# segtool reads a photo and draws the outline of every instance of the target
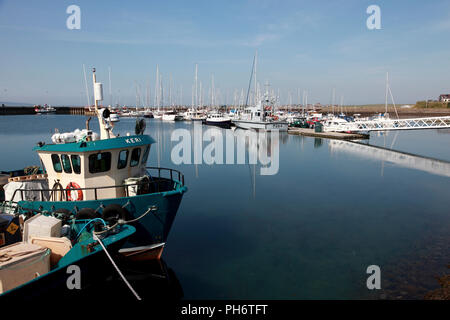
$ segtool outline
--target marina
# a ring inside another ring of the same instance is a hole
[[[119,2],[80,1],[55,5],[45,2],[24,4],[9,0],[0,1],[2,55],[0,81],[0,303],[4,319],[9,311],[35,310],[35,314],[75,313],[100,314],[127,312],[162,319],[224,318],[283,319],[282,310],[291,316],[319,310],[354,312],[353,304],[364,302],[371,310],[391,304],[415,313],[416,302],[406,305],[401,300],[450,300],[450,86],[446,75],[450,45],[445,41],[450,20],[446,1],[368,4],[357,1],[280,2],[272,1],[183,2],[178,0]]]
[[[449,133],[443,129],[426,131],[419,130],[379,136],[374,133],[362,144],[339,145],[340,141],[314,137],[280,134],[280,172],[273,176],[260,176],[256,165],[221,166],[204,164],[198,165],[183,164],[176,169],[183,173],[189,189],[181,205],[161,258],[173,271],[186,299],[237,297],[251,297],[257,299],[276,299],[286,297],[283,281],[276,274],[286,274],[297,289],[292,298],[331,298],[344,297],[339,289],[344,285],[346,298],[361,298],[365,288],[347,279],[360,275],[357,267],[382,256],[389,275],[382,281],[389,289],[378,295],[366,292],[365,299],[396,298],[400,295],[406,298],[417,298],[438,287],[434,276],[445,270],[448,217],[444,214],[448,205],[442,196],[448,186],[449,148],[445,147]],[[74,122],[83,123],[85,116],[49,115],[40,124],[16,133],[16,139],[23,142],[15,151],[19,162],[2,158],[5,170],[29,164],[25,159],[32,155],[33,141],[43,139],[55,124],[67,126]],[[155,141],[155,147],[149,156],[148,165],[171,166],[171,133],[178,128],[193,130],[194,122],[163,122],[157,119],[148,119],[147,129]],[[110,288],[111,292],[132,298],[131,294],[120,279],[96,284],[101,288]],[[271,185],[286,185],[287,175],[290,181],[287,185],[293,191],[273,192],[271,200],[263,200]],[[123,134],[136,120],[124,118],[115,125],[115,133]],[[326,187],[317,178],[326,174],[348,187],[343,188],[333,184]],[[381,214],[384,204],[376,198],[387,198],[392,203],[388,214]],[[228,210],[227,201],[221,196],[224,192],[234,199],[233,214]],[[290,200],[298,191],[302,200],[302,214],[298,213],[297,202]],[[306,279],[313,269],[316,280],[323,277],[329,280],[320,283]],[[4,131],[1,141],[6,144],[14,131],[9,127],[7,135]],[[185,250],[197,247],[208,238],[209,244],[201,251]],[[402,220],[405,215],[415,222],[404,229]],[[432,148],[424,141],[440,141],[442,148]],[[270,292],[256,290],[262,281],[271,288]],[[216,181],[222,181],[222,191],[211,191],[210,184],[218,186]],[[266,263],[264,261],[281,259],[291,265]],[[344,275],[334,280],[328,279],[328,275],[337,271]],[[35,116],[20,116],[22,121],[32,124]],[[414,143],[418,138],[429,148],[423,150]],[[375,184],[369,193],[363,182],[368,180]],[[402,272],[406,272],[409,288],[404,287]],[[324,261],[331,258],[335,263],[324,269]],[[336,239],[342,239],[328,250],[329,242]],[[239,189],[234,188],[234,179],[239,179],[241,185]],[[3,128],[7,128],[6,117],[1,117]],[[319,204],[325,195],[331,202]],[[289,243],[290,254],[283,249],[285,243]],[[410,277],[410,272],[400,270],[414,270],[414,282]],[[432,182],[437,188],[427,191],[427,187]],[[144,280],[131,281],[138,287]],[[98,130],[98,124],[92,122],[93,131]],[[425,160],[427,155],[441,160]],[[410,184],[411,180],[420,180],[421,184]],[[305,241],[313,246],[309,251],[305,246]],[[420,266],[417,261],[433,261]],[[390,264],[401,255],[401,262]],[[384,154],[378,147],[388,146]],[[170,296],[180,294],[170,289]],[[407,154],[390,151],[393,148]],[[228,256],[229,261],[223,260],[222,255]],[[365,247],[374,248],[369,253]],[[425,223],[427,232],[421,229]],[[346,193],[351,188],[352,196]],[[439,162],[442,169],[436,169]],[[361,239],[361,233],[368,233]]]

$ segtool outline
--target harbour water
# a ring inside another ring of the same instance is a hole
[[[150,118],[147,122],[147,131],[157,142],[151,149],[148,165],[174,168],[183,171],[188,190],[183,199],[169,237],[163,258],[172,275],[180,285],[185,299],[382,299],[413,298],[422,299],[426,292],[439,287],[435,277],[448,271],[450,235],[450,173],[432,173],[421,164],[405,167],[382,152],[382,158],[335,145],[331,140],[281,134],[279,140],[279,171],[273,175],[260,175],[260,166],[251,164],[224,164],[220,165],[188,164],[175,165],[171,159],[171,152],[177,141],[171,141],[171,134],[177,127],[193,131],[193,122],[163,122]],[[63,115],[0,116],[0,170],[20,169],[31,164],[38,165],[38,157],[32,149],[39,140],[49,142],[55,127],[62,132],[84,127],[86,117]],[[367,144],[420,156],[417,161],[429,158],[440,159],[444,165],[450,161],[450,130],[393,131],[383,135],[372,134]],[[366,268],[371,265],[378,265],[381,270],[381,290],[368,290]],[[115,129],[123,135],[134,123],[135,119],[121,119]],[[113,288],[124,295],[129,295],[125,286],[119,285]],[[94,130],[99,127],[94,118],[90,125]]]

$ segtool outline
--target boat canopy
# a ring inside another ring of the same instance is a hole
[[[105,150],[110,149],[117,149],[126,147],[147,145],[155,143],[154,139],[147,135],[136,135],[130,136],[119,137],[112,139],[79,142],[59,144],[46,144],[37,146],[33,149],[37,151],[48,152],[88,152]]]

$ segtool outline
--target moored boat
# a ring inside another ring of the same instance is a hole
[[[36,114],[43,114],[56,113],[56,108],[49,106],[46,103],[44,106],[36,105],[34,106],[34,110]]]
[[[273,116],[274,108],[274,101],[269,96],[268,90],[266,92],[262,100],[258,101],[258,103],[254,106],[246,107],[243,112],[244,113],[239,114],[237,118],[232,121],[235,126],[239,128],[246,129],[250,129],[268,131],[272,131],[276,130],[281,131],[288,131],[288,123],[285,121],[281,121],[277,120],[276,116]]]
[[[39,143],[35,149],[43,166],[33,174],[20,177],[12,177],[4,187],[6,202],[13,204],[17,214],[25,214],[29,212],[52,212],[61,211],[72,214],[79,218],[101,218],[113,224],[128,220],[136,228],[136,232],[127,239],[123,249],[129,255],[134,252],[151,257],[149,253],[155,245],[165,243],[184,193],[188,190],[184,185],[184,177],[182,173],[173,169],[146,166],[151,146],[155,142],[149,135],[144,135],[145,123],[143,119],[136,122],[135,135],[117,136],[113,132],[114,122],[109,121],[108,113],[98,109],[98,101],[102,100],[101,84],[96,82],[94,69],[95,107],[100,129],[100,136],[90,130],[88,121],[85,129],[73,133],[54,133],[51,144]]]
[[[165,121],[179,121],[183,120],[183,117],[176,112],[174,111],[166,111],[162,116],[162,120]]]
[[[0,300],[3,304],[9,301],[34,301],[49,298],[63,297],[67,299],[74,295],[82,293],[84,289],[102,282],[114,272],[112,262],[117,256],[118,250],[123,244],[135,231],[135,227],[124,224],[117,224],[110,227],[103,219],[78,219],[73,215],[62,213],[33,214],[25,223],[23,240],[0,248]],[[9,215],[2,213],[2,218]]]
[[[217,112],[213,112],[215,113],[208,114],[205,120],[203,120],[203,123],[207,125],[211,125],[228,128],[231,126],[231,119],[226,115]]]

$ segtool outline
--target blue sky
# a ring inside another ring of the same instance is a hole
[[[385,75],[389,72],[391,89],[396,103],[401,104],[437,97],[440,93],[450,93],[450,1],[367,1],[361,0],[307,1],[262,0],[234,1],[44,1],[0,1],[0,101],[8,101],[60,105],[83,105],[87,103],[82,66],[86,65],[90,82],[90,68],[96,66],[98,81],[104,82],[105,104],[109,104],[108,67],[111,67],[113,101],[135,105],[136,82],[144,101],[146,87],[149,82],[153,102],[156,63],[162,72],[166,94],[168,93],[169,79],[173,79],[173,100],[183,89],[183,102],[190,104],[194,73],[194,64],[198,62],[199,76],[206,96],[214,73],[216,91],[220,96],[221,102],[231,102],[235,91],[247,87],[254,53],[258,50],[258,79],[262,84],[268,80],[273,88],[280,91],[282,103],[288,103],[290,91],[293,103],[298,102],[298,91],[308,90],[308,102],[330,103],[334,87],[338,103],[343,95],[344,104],[384,103]],[[76,3],[81,9],[81,30],[66,29],[66,7]],[[373,3],[381,7],[381,30],[368,30],[366,8]]]

